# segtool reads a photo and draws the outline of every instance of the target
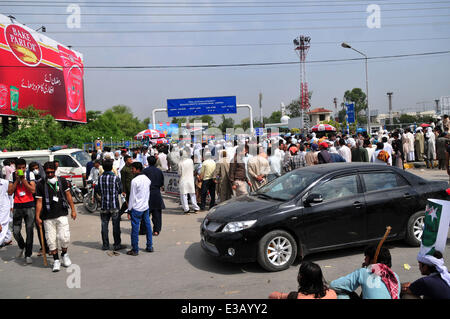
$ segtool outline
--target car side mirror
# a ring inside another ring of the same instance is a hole
[[[308,195],[304,202],[305,206],[310,206],[311,204],[315,204],[323,202],[323,198],[321,194],[313,193]]]

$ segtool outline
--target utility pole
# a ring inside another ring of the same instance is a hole
[[[263,96],[261,92],[259,94],[259,100],[260,116],[260,120],[262,127],[264,127],[263,118],[262,106],[262,102]]]
[[[436,104],[436,114],[439,115],[440,115],[439,106],[439,99],[436,99],[434,100]]]
[[[335,117],[335,121],[337,117],[338,118],[337,104],[337,100],[336,96],[333,100],[333,102],[335,106],[335,113],[336,111]]]
[[[389,117],[390,123],[391,125],[393,124],[393,120],[392,103],[392,96],[393,92],[387,92],[388,97],[389,101]]]

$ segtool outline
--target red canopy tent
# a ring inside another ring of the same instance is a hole
[[[320,124],[313,126],[311,129],[312,132],[319,132],[328,131],[333,132],[331,131],[336,131],[336,128],[328,124]]]

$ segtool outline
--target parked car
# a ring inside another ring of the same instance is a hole
[[[420,246],[424,222],[424,211],[428,198],[447,199],[447,182],[429,181],[403,170],[390,166],[371,163],[332,163],[301,168],[290,172],[274,180],[253,193],[228,200],[212,208],[204,219],[201,225],[201,246],[208,254],[228,261],[241,262],[258,261],[261,266],[269,271],[279,271],[289,268],[297,256],[303,257],[308,254],[317,252],[362,245],[378,242],[383,236],[388,225],[392,227],[388,240],[403,239],[412,246]]]

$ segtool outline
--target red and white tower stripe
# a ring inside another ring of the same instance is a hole
[[[294,40],[295,49],[300,59],[300,106],[302,111],[308,110],[309,106],[308,84],[306,78],[306,62],[305,64],[307,54],[310,47],[311,38],[307,36],[302,35],[295,39]]]

